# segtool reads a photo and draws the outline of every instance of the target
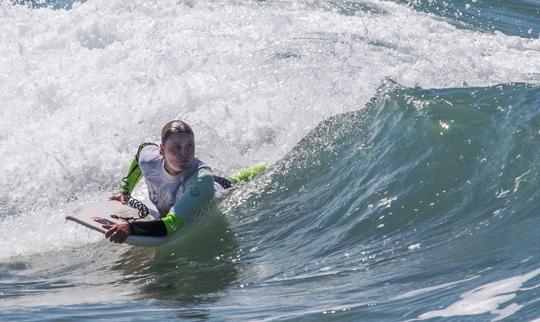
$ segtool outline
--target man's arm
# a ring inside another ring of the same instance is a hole
[[[170,235],[182,228],[187,220],[214,196],[213,177],[210,171],[201,169],[195,181],[191,184],[187,186],[185,191],[176,202],[169,213],[161,219],[148,221],[136,221],[129,223],[115,225],[103,226],[105,229],[109,229],[106,235],[111,241],[120,243],[124,242],[128,235],[137,235],[159,237]]]
[[[144,147],[151,145],[157,145],[153,143],[142,143],[139,147],[137,152],[128,169],[126,176],[122,180],[120,187],[120,192],[109,199],[116,200],[126,203],[129,195],[130,195],[140,180],[144,176],[139,166],[139,158],[140,154]]]

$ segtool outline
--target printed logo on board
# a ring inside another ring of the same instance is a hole
[[[101,224],[106,225],[114,225],[115,223],[105,218],[99,217],[91,217],[92,220]]]

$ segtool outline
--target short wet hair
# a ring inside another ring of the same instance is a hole
[[[166,123],[162,129],[161,136],[161,140],[163,144],[164,144],[169,137],[174,133],[189,134],[193,136],[194,136],[194,133],[190,126],[184,122],[179,120],[173,120],[167,123]]]

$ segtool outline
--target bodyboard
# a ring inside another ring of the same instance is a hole
[[[108,200],[84,204],[74,209],[71,214],[65,217],[66,219],[101,233],[105,234],[107,230],[102,227],[102,225],[109,224],[114,224],[126,222],[126,218],[136,218],[135,221],[155,220],[159,213],[149,207],[150,213],[146,218],[139,219],[138,210],[115,200]],[[150,247],[156,247],[165,244],[170,240],[169,236],[157,237],[147,236],[129,235],[125,243],[135,246]]]

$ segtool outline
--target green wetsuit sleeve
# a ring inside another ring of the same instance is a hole
[[[237,172],[229,177],[228,179],[234,184],[236,184],[242,182],[247,182],[251,180],[252,178],[265,171],[268,167],[266,164],[260,164],[242,169]]]
[[[173,212],[171,210],[165,217],[161,218],[161,220],[165,226],[167,234],[169,235],[175,232],[181,228],[184,224],[184,221],[178,216]]]
[[[149,145],[157,145],[154,143],[144,143],[140,145],[136,154],[128,169],[127,175],[123,178],[121,183],[120,190],[122,194],[130,195],[132,191],[133,191],[137,184],[143,176],[143,174],[139,166],[139,156],[143,148]]]
[[[138,165],[138,160],[134,158],[128,170],[127,174],[122,180],[121,187],[120,185],[120,190],[122,194],[130,195],[139,181],[140,181],[140,179],[143,175]]]

